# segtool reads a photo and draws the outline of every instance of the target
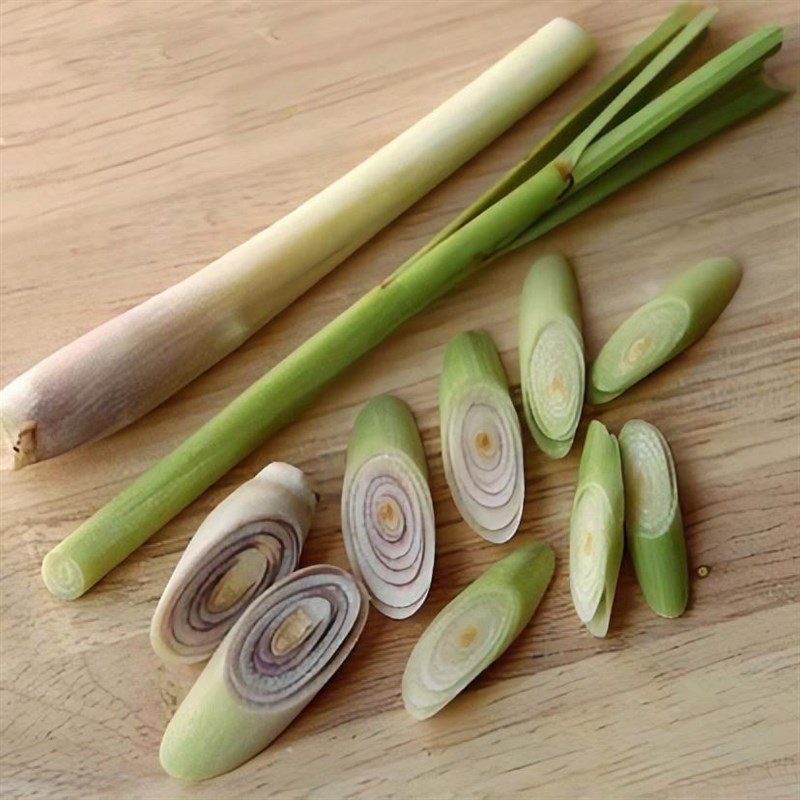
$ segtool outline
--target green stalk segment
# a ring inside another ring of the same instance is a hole
[[[496,257],[528,240],[537,223],[586,190],[611,167],[621,170],[625,180],[607,182],[594,197],[583,196],[580,202],[591,204],[663,160],[662,154],[650,152],[629,171],[624,166],[634,152],[700,105],[716,97],[721,89],[750,71],[780,45],[780,29],[765,29],[729,50],[628,117],[656,84],[670,74],[709,20],[708,16],[683,10],[662,26],[626,68],[613,72],[609,84],[589,95],[585,102],[545,144],[539,153],[562,152],[527,178],[528,165],[499,188],[501,196],[431,248],[423,250],[282,361],[163,460],[131,485],[48,554],[43,565],[44,580],[53,593],[69,599],[79,596],[272,434],[294,420],[334,378],[384,339],[401,324]],[[595,143],[578,134],[575,147],[567,143],[586,122],[586,111],[612,99],[613,113],[603,115],[603,126],[592,126],[592,135],[602,136]],[[686,140],[668,142],[676,152],[715,130],[720,121],[711,116]],[[738,116],[761,106],[762,95]],[[635,91],[622,92],[635,79]],[[570,215],[583,209],[572,205]],[[662,59],[653,54],[668,52]]]
[[[570,525],[570,588],[575,609],[591,634],[603,638],[607,633],[623,551],[624,497],[619,446],[616,438],[596,419],[589,424],[579,469],[578,483],[572,510]]]
[[[206,780],[234,769],[265,749],[316,696],[349,655],[364,628],[370,604],[364,590],[347,572],[334,566],[316,565],[293,572],[256,598],[225,637],[167,726],[160,748],[160,764],[171,776],[189,781]]]
[[[509,540],[518,528],[522,513],[524,497],[524,475],[520,423],[509,393],[508,382],[495,346],[488,332],[475,330],[463,333],[452,339],[445,352],[439,392],[442,452],[445,475],[455,503],[467,524],[488,541],[499,543]]]
[[[353,570],[365,585],[376,608],[389,617],[399,619],[409,617],[422,605],[429,591],[432,579],[435,547],[435,527],[433,505],[427,478],[428,472],[422,443],[412,414],[408,406],[396,397],[383,396],[372,399],[359,413],[349,439],[341,505],[343,535],[346,551]]]
[[[670,618],[679,617],[684,611],[688,602],[689,584],[686,548],[677,488],[675,465],[668,443],[660,431],[654,426],[641,420],[630,420],[624,425],[619,437],[625,489],[625,507],[627,544],[639,583],[648,604],[656,614]]]
[[[406,709],[414,717],[421,720],[433,716],[460,693],[471,681],[502,654],[530,621],[552,577],[554,569],[554,553],[549,545],[536,543],[524,546],[497,562],[452,600],[434,619],[413,648],[402,679],[402,694]]]
[[[522,396],[527,424],[539,448],[552,458],[560,458],[570,452],[582,411],[585,383],[585,369],[580,300],[574,274],[568,262],[560,255],[550,255],[538,259],[527,275],[522,292],[519,329],[520,333],[519,352]]]
[[[624,321],[604,345],[591,368],[589,398],[595,404],[608,402],[673,358],[699,339],[720,315],[735,293],[741,278],[741,268],[732,258],[710,258],[697,264],[676,278],[655,298],[640,308]]]

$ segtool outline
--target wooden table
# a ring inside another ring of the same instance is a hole
[[[3,72],[2,383],[82,332],[168,286],[286,212],[357,163],[554,15],[566,15],[585,25],[598,39],[600,54],[577,79],[344,264],[235,354],[147,418],[117,436],[2,479],[2,796],[76,798],[629,798],[794,798],[798,797],[798,400],[798,109],[794,99],[702,146],[532,247],[495,265],[413,320],[333,387],[301,421],[267,443],[79,602],[62,603],[49,596],[39,578],[40,559],[52,545],[263,372],[387,273],[526,149],[574,99],[668,12],[668,2],[286,1],[6,2],[2,6]],[[592,413],[616,431],[629,417],[646,417],[667,433],[677,460],[692,572],[692,603],[681,620],[657,619],[646,607],[627,563],[623,568],[609,637],[596,641],[582,629],[570,604],[566,564],[568,519],[580,447],[561,462],[546,461],[527,439],[528,498],[517,542],[543,538],[558,551],[557,576],[532,626],[462,697],[430,722],[416,723],[402,709],[398,683],[412,644],[443,603],[514,545],[485,544],[460,521],[442,477],[436,396],[443,346],[456,331],[483,325],[496,338],[512,382],[517,382],[516,317],[521,281],[534,255],[558,248],[570,255],[580,275],[589,355],[627,314],[681,268],[709,255],[730,254],[742,260],[746,278],[730,307],[702,342],[615,402]],[[293,462],[309,472],[323,496],[303,561],[346,564],[338,520],[344,449],[350,424],[366,398],[389,390],[411,403],[424,434],[438,521],[437,563],[431,599],[413,619],[398,624],[373,613],[358,649],[309,710],[266,752],[229,776],[194,787],[172,781],[158,768],[157,751],[163,728],[200,669],[165,667],[149,649],[147,627],[160,592],[197,524],[219,500],[271,459]],[[794,0],[724,3],[708,44],[716,50],[768,21],[787,25],[788,44],[772,63],[772,74],[797,86],[798,8]]]

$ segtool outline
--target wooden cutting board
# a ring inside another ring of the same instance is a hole
[[[236,353],[151,415],[119,435],[2,479],[2,795],[17,798],[609,798],[796,798],[798,794],[798,474],[799,424],[798,108],[796,99],[709,142],[526,250],[501,261],[410,322],[327,392],[299,423],[269,441],[79,602],[52,599],[39,579],[40,558],[56,542],[272,365],[391,270],[526,150],[571,102],[671,10],[664,2],[473,2],[378,0],[372,2],[159,0],[8,2],[2,4],[2,382],[7,381],[74,337],[175,282],[291,209],[379,147],[552,17],[571,16],[597,37],[600,53],[580,76],[344,264]],[[303,561],[345,565],[338,508],[347,431],[365,399],[390,390],[408,401],[418,417],[429,459],[438,525],[437,563],[431,599],[413,619],[395,623],[373,612],[357,650],[312,707],[264,754],[228,776],[192,788],[171,780],[158,768],[157,751],[163,728],[200,669],[165,667],[150,650],[146,631],[158,597],[193,530],[221,498],[271,460],[289,461],[308,471],[323,495]],[[615,431],[630,417],[648,418],[668,435],[677,460],[693,578],[691,607],[681,620],[660,620],[647,610],[628,564],[624,565],[608,639],[595,641],[582,629],[570,605],[566,564],[567,528],[580,448],[560,462],[546,461],[526,436],[527,501],[517,540],[499,547],[480,540],[458,517],[442,476],[436,395],[443,348],[449,337],[468,327],[484,326],[496,338],[512,382],[518,381],[516,338],[518,291],[533,256],[555,249],[570,255],[580,278],[590,356],[621,320],[677,271],[708,255],[731,254],[744,264],[744,283],[725,314],[700,343],[618,400],[585,416],[596,416]],[[399,682],[411,646],[438,609],[517,541],[548,540],[558,552],[557,576],[534,622],[500,661],[434,720],[417,724],[402,710]],[[724,2],[707,45],[713,52],[767,22],[787,25],[787,46],[771,63],[772,75],[798,86],[798,6],[795,0]]]

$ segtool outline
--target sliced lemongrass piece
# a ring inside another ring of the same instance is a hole
[[[638,581],[648,604],[658,615],[671,618],[680,616],[687,606],[689,586],[687,559],[684,532],[678,496],[676,472],[673,457],[666,439],[656,427],[642,420],[630,420],[622,427],[619,437],[625,492],[625,514],[627,543]]]
[[[549,545],[536,543],[523,546],[490,567],[476,580],[455,597],[434,619],[413,648],[402,679],[402,696],[407,711],[417,719],[425,719],[435,714],[454,698],[480,673],[504,652],[531,619],[551,579],[554,568],[554,553]]]
[[[607,633],[623,550],[624,495],[618,440],[598,421],[594,420],[589,424],[579,469],[578,482],[570,522],[570,586],[573,603],[580,619],[594,636],[604,637]]]
[[[320,691],[351,651],[365,626],[369,603],[365,590],[346,572],[335,566],[317,565],[299,570],[273,585],[250,605],[219,646],[166,728],[160,750],[161,765],[170,775],[187,780],[203,780],[230,771],[259,753],[273,741]]]
[[[508,382],[495,346],[487,332],[469,331],[452,338],[446,349],[439,390],[442,452],[446,479],[457,507],[467,524],[487,540],[496,543],[505,542],[516,532],[521,518],[524,498],[524,475],[520,424],[509,394]]]
[[[302,471],[288,464],[276,462],[269,465],[223,500],[201,524],[179,561],[160,599],[151,623],[150,640],[155,652],[166,661],[189,663],[207,659],[252,600],[274,583],[296,569],[316,504],[316,497]]]
[[[697,341],[709,328],[726,307],[738,287],[741,277],[741,267],[732,258],[710,258],[697,264],[676,278],[655,298],[634,312],[612,335],[602,348],[591,368],[589,398],[592,403],[603,403],[613,399]]]
[[[435,526],[432,500],[427,479],[428,474],[423,447],[412,413],[405,403],[393,396],[381,396],[370,401],[359,413],[349,439],[341,506],[344,543],[351,566],[366,587],[376,608],[390,618],[401,619],[410,616],[423,604],[431,585],[435,550]]]
[[[582,411],[585,382],[585,369],[580,300],[574,274],[568,262],[561,255],[550,255],[538,259],[528,273],[522,290],[519,331],[520,339],[519,349],[522,397],[527,424],[540,449],[552,458],[561,458],[568,453],[572,445]]]

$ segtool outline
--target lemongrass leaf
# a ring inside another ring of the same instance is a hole
[[[427,479],[428,472],[421,440],[411,410],[400,400],[390,395],[372,399],[359,413],[348,441],[347,461],[341,503],[342,529],[346,551],[353,570],[365,585],[376,608],[387,616],[397,619],[407,618],[423,604],[431,585],[435,548],[435,527],[433,505]]]
[[[580,302],[575,276],[568,262],[560,254],[539,258],[527,274],[521,297],[519,332],[519,350],[522,397],[527,424],[540,449],[552,458],[560,458],[569,453],[582,412],[585,384],[585,367]]]
[[[479,674],[502,654],[530,621],[551,580],[554,568],[553,548],[545,544],[524,545],[490,567],[476,580],[455,597],[434,619],[414,646],[403,675],[402,694],[406,710],[417,719],[425,719],[434,715],[452,700]]]
[[[654,426],[641,420],[630,420],[622,428],[619,437],[625,492],[625,520],[627,545],[639,584],[647,602],[655,613],[668,618],[679,617],[684,611],[688,601],[689,586],[686,550],[674,461],[668,444],[662,433]]]

